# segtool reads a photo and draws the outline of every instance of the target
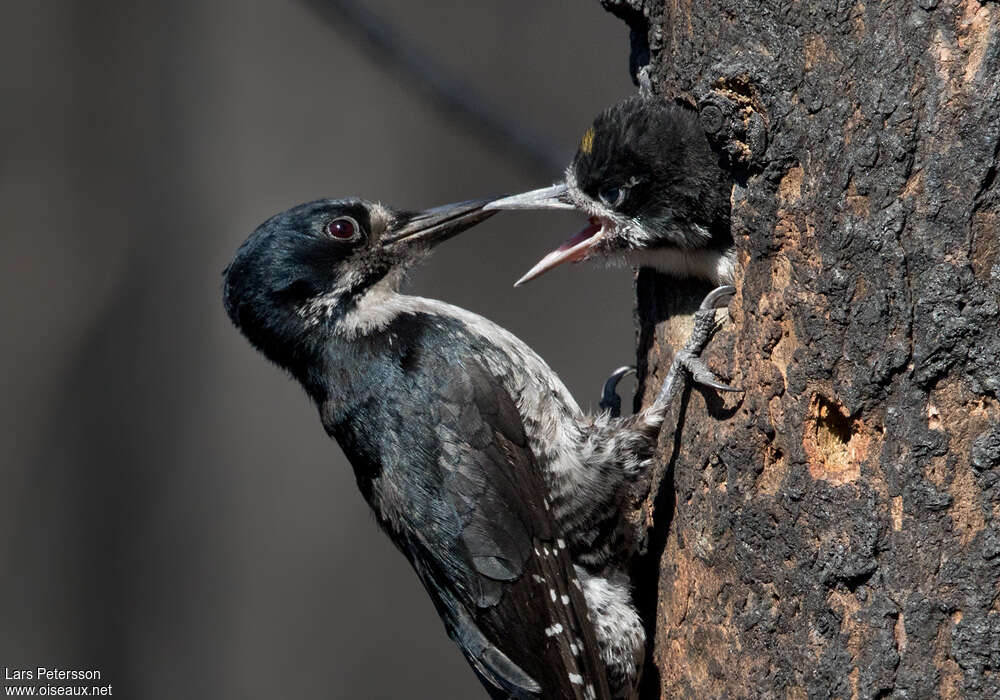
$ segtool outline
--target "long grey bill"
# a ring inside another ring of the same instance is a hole
[[[568,195],[566,183],[559,183],[552,186],[494,200],[483,207],[486,210],[528,210],[551,209],[576,209],[575,205],[571,201]]]

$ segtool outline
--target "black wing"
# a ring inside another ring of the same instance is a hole
[[[407,431],[407,435],[434,435],[436,465],[420,465],[424,472],[437,470],[438,503],[426,513],[417,514],[408,533],[408,552],[420,577],[433,598],[449,632],[494,698],[550,698],[560,700],[597,700],[611,697],[580,585],[564,542],[559,538],[545,499],[546,490],[538,464],[527,443],[521,419],[511,398],[478,362],[466,359],[455,365],[436,353],[421,353],[408,375],[421,384],[418,396],[433,396],[432,405],[421,416],[412,416],[421,429]],[[412,453],[427,458],[429,445]]]

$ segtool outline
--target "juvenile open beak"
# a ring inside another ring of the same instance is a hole
[[[545,272],[563,263],[580,261],[589,256],[591,250],[602,237],[604,226],[600,219],[593,217],[589,220],[588,226],[547,255],[515,283],[515,288],[539,276]],[[487,204],[484,208],[489,210],[577,209],[569,196],[566,183],[560,183],[553,186],[499,199]]]
[[[544,257],[514,284],[515,288],[537,277],[551,269],[566,262],[579,262],[589,257],[592,249],[602,238],[604,230],[604,224],[596,217],[591,217],[587,226]]]
[[[485,210],[524,210],[547,209],[575,209],[574,205],[569,197],[565,183],[559,183],[552,186],[502,198],[493,201],[485,205]]]
[[[391,235],[382,239],[382,245],[387,246],[399,243],[424,243],[430,246],[434,246],[464,231],[494,215],[497,212],[484,210],[484,206],[493,200],[481,199],[449,204],[421,211],[406,214],[407,218],[405,224]]]

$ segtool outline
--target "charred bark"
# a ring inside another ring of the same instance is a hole
[[[1000,4],[971,1],[857,2],[603,0],[633,28],[633,71],[645,71],[655,93],[695,108],[733,178],[732,225],[739,252],[738,293],[705,358],[718,374],[745,388],[745,394],[724,397],[694,388],[677,410],[679,432],[661,442],[662,479],[639,513],[650,537],[639,590],[653,645],[643,697],[943,697],[1000,698],[1000,185],[995,181],[1000,153]],[[648,402],[686,329],[689,311],[707,288],[642,271],[637,280],[640,362]]]

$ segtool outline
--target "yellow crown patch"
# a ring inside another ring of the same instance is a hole
[[[592,151],[594,139],[594,130],[592,126],[585,133],[580,144],[580,149],[584,154],[589,155]]]

